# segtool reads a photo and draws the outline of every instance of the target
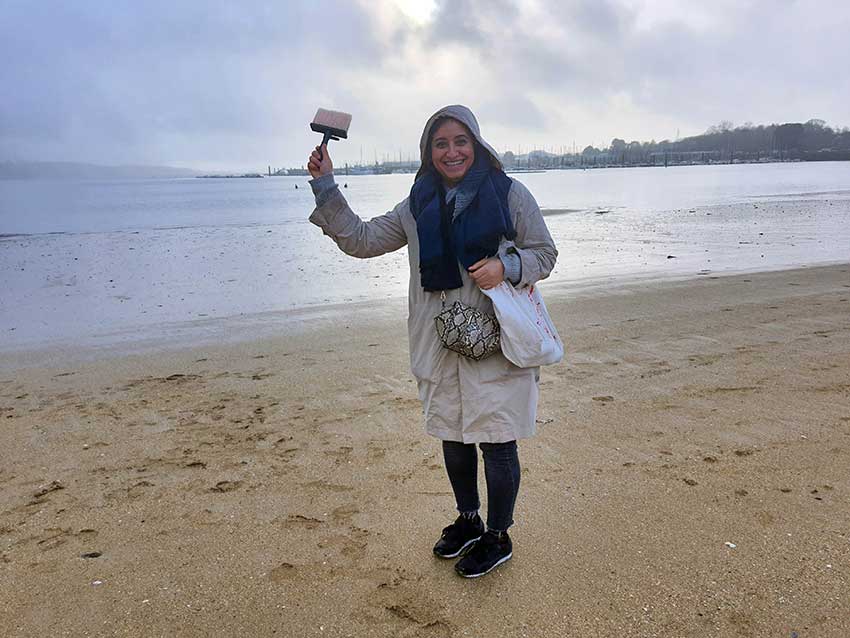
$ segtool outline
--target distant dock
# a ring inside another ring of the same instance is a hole
[[[203,179],[230,179],[253,178],[263,178],[264,176],[259,173],[246,173],[248,174],[234,175],[206,175],[196,176],[196,178]]]

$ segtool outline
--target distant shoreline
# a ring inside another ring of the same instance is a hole
[[[763,159],[758,161],[742,159],[734,159],[730,161],[673,161],[653,163],[648,162],[620,163],[573,163],[558,165],[524,167],[505,165],[504,169],[507,174],[540,173],[555,171],[594,170],[617,168],[665,168],[695,166],[757,165],[850,162],[850,158],[837,159],[826,157],[817,159]],[[337,167],[334,175],[349,177],[367,175],[415,174],[419,168],[419,163],[392,163],[362,166],[358,165]],[[267,177],[289,177],[305,176],[309,174],[303,169],[281,169]]]
[[[200,175],[194,176],[198,179],[249,179],[264,178],[263,174],[255,173],[248,173],[244,174],[233,174],[217,175],[213,174],[207,175]]]
[[[154,165],[104,165],[76,162],[60,162],[0,161],[0,180],[5,179],[102,179],[106,178],[119,179],[147,179],[193,177],[199,175],[201,171],[185,168]]]

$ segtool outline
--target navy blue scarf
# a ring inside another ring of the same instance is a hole
[[[410,193],[410,207],[417,224],[421,284],[426,291],[432,292],[459,288],[463,285],[458,262],[466,269],[481,259],[496,255],[502,235],[511,241],[516,235],[508,208],[508,195],[512,181],[503,171],[491,165],[489,155],[485,149],[477,145],[475,161],[459,185],[453,204],[444,202],[445,195],[440,176],[433,170],[426,172],[414,184]]]

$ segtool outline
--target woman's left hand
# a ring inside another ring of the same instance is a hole
[[[493,257],[480,260],[468,268],[470,276],[473,280],[481,289],[486,290],[496,287],[504,280],[504,267],[502,261],[498,258]]]

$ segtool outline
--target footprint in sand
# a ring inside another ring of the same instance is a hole
[[[337,507],[333,510],[331,516],[335,522],[342,522],[347,521],[355,514],[359,513],[359,510],[356,506],[349,504]]]
[[[52,492],[65,489],[65,487],[59,480],[55,480],[42,487],[33,494],[33,497],[37,499],[41,498]]]
[[[338,465],[349,460],[353,452],[354,448],[349,446],[342,446],[334,450],[327,450],[323,451],[324,455],[335,459],[335,464]]]
[[[269,574],[269,579],[274,583],[279,584],[293,579],[298,576],[298,569],[290,563],[284,562],[270,571]]]
[[[403,472],[392,473],[386,474],[387,478],[395,483],[405,483],[412,478],[414,474],[414,470],[407,470]]]
[[[339,557],[346,559],[344,562],[349,566],[365,558],[366,552],[368,545],[367,539],[370,535],[369,531],[356,527],[350,527],[347,534],[331,534],[322,538],[317,542],[317,546],[321,549],[337,550]],[[333,561],[337,567],[341,566],[339,559]]]
[[[280,457],[285,461],[290,460],[302,448],[292,445],[280,445],[291,439],[291,437],[286,437],[277,440],[271,447],[275,449],[275,454]]]
[[[168,382],[181,381],[179,382],[189,381],[201,378],[200,375],[192,374],[188,374],[176,373],[163,378],[158,379],[159,381]]]
[[[48,528],[43,531],[47,534],[45,537],[37,541],[37,545],[41,551],[51,550],[67,542],[72,535],[70,530],[62,528]]]
[[[319,490],[321,492],[333,492],[335,493],[352,491],[354,488],[350,486],[338,484],[330,483],[321,479],[311,481],[299,484],[301,488],[310,488]]]
[[[237,489],[242,485],[242,481],[237,480],[231,481],[227,480],[223,480],[216,483],[217,484],[209,489],[213,492],[223,493],[233,491]]]
[[[47,499],[46,497],[50,494],[57,491],[64,490],[65,486],[58,480],[54,480],[38,489],[33,495],[30,501],[26,504],[27,506],[43,504]]]
[[[51,550],[64,544],[70,540],[77,538],[85,540],[90,540],[97,536],[97,531],[93,529],[87,528],[80,529],[78,532],[74,532],[67,528],[47,528],[43,530],[44,536],[37,541],[38,548],[43,551]]]
[[[369,606],[361,612],[371,623],[391,625],[392,635],[408,635],[442,637],[446,638],[456,635],[456,629],[441,611],[441,605],[422,590],[421,586],[417,583],[422,577],[412,578],[397,572],[391,579],[383,580],[369,597]]]
[[[294,528],[305,528],[311,530],[316,529],[325,522],[323,520],[299,514],[290,514],[283,522],[284,527],[289,529]]]
[[[756,518],[761,525],[766,527],[772,525],[775,521],[775,516],[766,511],[761,511],[756,514]]]
[[[386,455],[386,449],[383,447],[379,447],[374,444],[368,444],[367,449],[367,461],[374,462],[384,458]]]
[[[143,495],[147,488],[155,486],[151,481],[143,480],[136,483],[127,489],[127,496],[130,498],[136,498]]]
[[[696,365],[701,366],[709,365],[723,358],[723,354],[694,354],[688,356],[688,361]]]

